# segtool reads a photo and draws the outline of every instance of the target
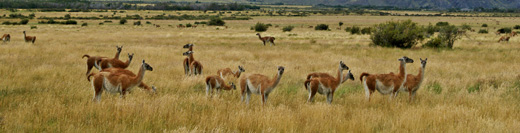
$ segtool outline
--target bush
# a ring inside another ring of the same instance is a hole
[[[128,23],[127,22],[127,20],[125,19],[121,19],[119,23],[122,24]]]
[[[442,48],[453,48],[453,45],[456,40],[460,39],[460,38],[462,34],[458,33],[459,29],[455,26],[454,25],[450,25],[448,26],[444,26],[440,28],[439,35],[435,38],[434,38],[423,45],[423,47]]]
[[[132,24],[135,26],[140,26],[141,25],[141,21],[137,21]]]
[[[81,26],[83,27],[84,26],[88,26],[88,23],[83,23]]]
[[[470,25],[466,24],[462,24],[461,27],[462,30],[471,30],[472,29]]]
[[[499,31],[501,33],[511,33],[512,29],[510,28],[502,28],[496,31]]]
[[[70,24],[71,25],[76,25],[77,23],[77,21],[73,20],[69,20],[65,21],[65,24],[68,25]]]
[[[350,29],[351,34],[354,34],[352,35],[357,34],[361,34],[361,32],[360,27],[354,26],[353,25]]]
[[[4,21],[3,23],[2,21],[2,25],[11,25],[12,23],[8,21]]]
[[[429,35],[433,35],[434,33],[439,31],[439,28],[436,26],[434,26],[430,23],[425,29],[427,34]]]
[[[346,27],[345,30],[347,32],[351,32],[352,28],[350,27]]]
[[[482,27],[488,27],[488,25],[486,24],[482,24]]]
[[[371,34],[371,29],[372,31],[371,27],[366,27],[362,29],[361,30],[361,34]]]
[[[447,26],[450,24],[447,22],[438,22],[437,21],[436,26]]]
[[[516,25],[512,28],[516,29],[520,29],[520,25]]]
[[[328,25],[324,24],[317,24],[319,25],[315,26],[315,30],[329,30]]]
[[[404,21],[391,21],[379,24],[374,27],[373,33],[370,37],[374,45],[386,47],[410,48],[416,45],[420,41],[424,39],[424,29],[418,26],[418,24],[409,20]]]
[[[102,22],[100,22],[99,25],[104,25],[104,23]]]
[[[110,20],[106,20],[103,22],[108,23],[112,23],[112,21]]]
[[[146,20],[146,24],[151,24],[151,22],[147,21]]]
[[[481,29],[477,32],[480,34],[487,34],[488,32],[489,31],[485,29]]]
[[[30,26],[30,29],[37,29],[37,26]]]
[[[220,26],[224,26],[225,24],[225,23],[221,18],[217,17],[212,17],[208,23],[208,25]]]
[[[289,25],[291,26],[286,26],[282,28],[283,33],[284,32],[288,32],[293,31],[291,30],[295,27],[293,26]]]
[[[192,25],[193,24],[190,23],[186,24],[186,27],[192,27]]]
[[[266,30],[270,27],[265,24],[261,23],[257,23],[257,25],[256,23],[254,27],[253,27],[255,31],[260,32],[268,31]]]
[[[27,19],[22,19],[19,23],[23,25],[25,25],[30,21]]]

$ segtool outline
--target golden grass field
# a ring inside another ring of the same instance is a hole
[[[361,16],[311,16],[307,17],[258,17],[245,21],[225,21],[230,28],[201,26],[194,29],[180,29],[166,26],[190,23],[195,21],[157,20],[145,20],[162,26],[158,29],[150,25],[132,26],[133,19],[127,25],[119,25],[115,19],[113,24],[97,25],[103,20],[78,20],[80,24],[84,22],[90,23],[86,28],[76,25],[39,25],[32,19],[28,25],[8,26],[0,24],[1,34],[8,33],[12,36],[11,42],[0,44],[0,132],[214,132],[503,132],[516,132],[520,130],[520,37],[514,37],[507,43],[497,43],[498,37],[493,32],[495,27],[511,27],[518,23],[518,18],[480,18]],[[480,34],[468,31],[468,36],[456,41],[454,50],[444,50],[417,48],[407,50],[369,46],[369,35],[352,35],[342,30],[335,30],[339,21],[345,22],[345,26],[369,26],[391,20],[403,20],[409,19],[422,25],[444,21],[457,25],[465,23],[472,25],[478,32],[482,23],[488,23],[490,34]],[[128,60],[127,53],[135,53],[134,60],[128,69],[137,73],[141,60],[145,59],[155,70],[146,72],[144,82],[158,87],[158,92],[155,96],[137,88],[124,99],[119,98],[119,94],[104,93],[99,103],[92,102],[93,92],[91,84],[86,79],[86,59],[81,58],[84,54],[113,57],[116,51],[115,45],[124,45],[120,59]],[[247,74],[259,73],[271,77],[275,75],[277,66],[285,66],[285,72],[279,84],[271,94],[268,103],[262,107],[260,95],[253,95],[249,105],[240,102],[239,91],[226,91],[218,97],[209,98],[205,96],[204,77],[216,74],[217,69],[229,67],[236,71],[238,65],[243,65]],[[388,95],[374,94],[370,103],[365,100],[364,90],[358,78],[362,72],[377,73],[397,72],[399,63],[396,59],[406,55],[417,62],[407,65],[407,73],[417,74],[420,64],[419,58],[428,58],[424,81],[414,101],[408,102],[408,93],[401,93],[397,98],[390,101]],[[356,80],[346,82],[335,92],[333,104],[326,104],[325,95],[317,95],[314,103],[306,103],[308,94],[303,85],[304,77],[311,72],[336,73],[338,61],[343,61],[352,71]],[[204,65],[204,76],[184,77],[182,62],[183,44],[194,43],[194,57]],[[257,22],[269,23],[281,26],[277,28],[272,27],[261,35],[276,36],[276,46],[263,46],[253,30],[248,29]],[[329,24],[332,31],[317,31],[306,27],[321,23]],[[37,37],[35,45],[23,41],[23,29],[29,35]],[[281,27],[293,24],[296,28],[291,32],[283,33]],[[38,29],[30,29],[30,25],[36,25]],[[495,20],[499,20],[501,25],[495,25]],[[467,90],[480,89],[472,93]],[[46,13],[36,13],[37,17]]]

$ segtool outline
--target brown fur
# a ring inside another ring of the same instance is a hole
[[[317,73],[312,73],[308,74],[306,80],[313,78],[325,77],[329,77],[334,78],[333,76],[327,73],[323,73],[315,72]],[[349,79],[349,73],[345,73],[347,74],[344,74],[342,83],[343,83]],[[304,88],[307,89],[307,87]]]
[[[100,60],[108,58],[109,57],[97,56],[91,56],[87,54],[83,55],[82,58],[88,57],[87,62],[87,70],[86,75],[90,75],[89,74],[91,70],[94,66],[95,62]],[[115,54],[114,58],[119,59],[120,54],[122,50],[122,46],[120,47],[116,46],[117,50],[116,54]]]
[[[193,55],[193,51],[188,51],[182,54],[185,56],[188,56],[188,60],[190,60],[187,62],[191,62],[189,66],[189,72],[190,70],[189,74],[192,75],[190,74],[198,75],[203,74],[203,68],[202,64],[198,61],[194,59]]]
[[[101,97],[102,92],[105,90],[117,89],[116,90],[112,90],[112,92],[117,91],[119,91],[121,97],[124,97],[126,93],[132,89],[132,88],[141,84],[144,77],[144,74],[146,70],[148,70],[152,71],[154,69],[151,67],[143,61],[143,63],[140,68],[139,71],[138,75],[133,74],[126,74],[129,72],[113,71],[106,71],[97,73],[93,73],[88,76],[88,77],[93,76],[93,80],[91,81],[94,91],[95,91],[93,100],[95,101],[99,101]],[[113,88],[113,87],[117,87],[118,88]]]
[[[409,101],[413,100],[414,97],[417,90],[418,90],[424,79],[424,71],[426,64],[427,58],[424,60],[420,59],[421,61],[421,66],[418,74],[416,75],[408,74],[407,77],[406,82],[403,89],[405,90],[403,91],[409,92]]]
[[[509,36],[502,36],[498,41],[498,42],[503,41],[507,41],[508,42],[510,38]]]
[[[274,40],[276,39],[273,37],[268,36],[262,37],[261,37],[260,33],[258,33],[256,34],[263,43],[265,47],[266,42],[269,42],[273,44],[271,45],[275,45]]]
[[[99,72],[107,72],[111,73],[124,74],[132,77],[136,77],[138,75],[136,75],[132,72],[128,70],[120,68],[106,68],[108,69],[104,69]],[[141,88],[142,88],[151,92],[153,92],[156,90],[152,87],[149,87],[149,86],[142,82],[141,82],[138,87]],[[90,80],[90,75],[87,78],[89,82]]]
[[[229,75],[231,75],[237,79],[241,76],[241,73],[245,71],[241,66],[238,66],[239,68],[240,69],[235,72],[231,72],[233,71],[229,68],[219,69],[217,72],[217,74],[221,76],[221,78],[225,78]]]
[[[339,87],[343,80],[343,76],[342,72],[343,70],[347,70],[349,69],[341,60],[337,73],[337,77],[333,77],[327,74],[327,76],[315,77],[308,79],[304,82],[305,87],[306,87],[309,92],[308,102],[312,102],[314,97],[317,92],[324,95],[327,95],[327,102],[330,104],[332,101],[335,90]]]
[[[188,75],[190,70],[190,68],[189,70],[190,66],[191,62],[190,63],[189,57],[186,57],[183,62],[183,66],[185,71],[185,75]],[[182,47],[184,48],[189,48],[188,52],[189,51],[193,51],[193,46],[195,45],[191,44],[187,44]]]
[[[4,43],[5,42],[10,41],[10,37],[11,39],[10,34],[5,34],[1,37],[1,41],[2,39]]]
[[[36,37],[34,36],[26,36],[26,32],[24,31],[23,30],[25,42],[32,42],[34,45],[34,43],[36,39]]]
[[[209,95],[211,94],[209,93],[213,93],[213,89],[216,89],[217,93],[221,90],[228,90],[235,89],[236,91],[236,86],[232,83],[231,82],[228,86],[225,82],[220,76],[216,75],[214,75],[206,77],[205,81],[206,87],[206,94]]]
[[[393,95],[389,97],[394,97],[397,92],[403,86],[406,81],[406,67],[405,67],[408,59],[407,56],[405,60],[400,60],[406,57],[404,57],[400,59],[399,74],[397,75],[393,74],[395,73],[383,74],[370,74],[366,73],[366,72],[361,74],[360,79],[363,84],[365,88],[367,100],[371,101],[370,100],[370,97],[372,93],[376,90],[377,90],[382,94],[391,94]],[[384,87],[378,86],[376,86],[377,82],[378,80],[383,86]],[[392,86],[394,87],[389,90],[382,90],[384,89],[390,89],[388,88],[386,87],[390,87]],[[414,61],[410,59],[412,64],[413,62]],[[364,81],[363,77],[366,77]],[[390,91],[391,92],[386,92],[386,91]]]
[[[99,64],[101,70],[108,68],[114,67],[115,68],[122,68],[124,69],[128,67],[132,60],[134,54],[132,53],[133,54],[128,54],[129,59],[125,62],[122,61],[116,58],[106,58],[95,61]]]
[[[512,37],[517,36],[517,33],[513,31],[512,30],[511,35]]]
[[[244,101],[244,96],[246,96],[247,94],[246,102],[248,105],[251,93],[260,94],[262,97],[262,104],[265,104],[271,91],[273,91],[280,81],[284,71],[284,67],[280,66],[279,65],[277,75],[276,75],[271,79],[264,75],[258,74],[254,74],[246,76],[242,76],[240,80],[241,94],[241,101]]]

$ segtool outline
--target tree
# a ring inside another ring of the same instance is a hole
[[[404,21],[390,21],[376,25],[374,27],[373,33],[370,37],[374,45],[386,47],[411,48],[416,45],[420,41],[424,39],[424,31],[422,27],[418,26],[418,24],[409,20]]]

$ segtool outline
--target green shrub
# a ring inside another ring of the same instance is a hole
[[[2,25],[11,25],[11,22],[7,21],[4,21],[3,23],[2,21]]]
[[[102,22],[100,22],[99,25],[104,25],[104,23]]]
[[[146,24],[153,24],[151,22],[147,21],[146,20]]]
[[[434,82],[433,84],[428,85],[427,89],[428,87],[428,91],[429,90],[436,94],[441,94],[442,92],[442,87],[438,82]]]
[[[224,26],[225,24],[225,22],[219,17],[212,17],[208,23],[208,25],[220,26]]]
[[[371,34],[372,29],[370,28],[372,27],[366,27],[362,29],[361,30],[361,34]]]
[[[127,22],[127,20],[125,19],[121,19],[119,23],[122,24],[128,23]]]
[[[64,22],[66,25],[70,25],[68,24],[72,25],[76,25],[77,23],[77,21],[73,20],[68,20]]]
[[[434,26],[430,23],[426,28],[425,26],[426,33],[429,35],[433,35],[434,33],[439,31],[439,28],[436,26]]]
[[[472,29],[470,25],[466,24],[462,24],[461,27],[462,30],[471,30]]]
[[[424,39],[424,29],[418,26],[418,24],[409,20],[404,21],[390,21],[376,25],[375,25],[373,33],[370,37],[374,45],[386,47],[410,48],[416,45],[420,41]]]
[[[104,23],[112,23],[112,21],[110,20],[105,20]]]
[[[351,34],[354,34],[352,35],[357,34],[361,34],[361,30],[360,27],[354,26],[353,25],[350,29]]]
[[[485,29],[481,29],[477,32],[480,34],[487,34],[488,32],[489,31]]]
[[[192,27],[192,25],[193,24],[190,23],[186,24],[186,27]]]
[[[30,26],[30,29],[37,29],[37,26]]]
[[[432,39],[423,45],[423,47],[440,48],[453,48],[453,45],[456,40],[460,39],[460,38],[462,34],[457,32],[460,30],[455,26],[453,25],[448,25],[450,26],[446,26],[440,27],[439,35],[436,37]]]
[[[488,27],[488,25],[486,24],[482,24],[482,27]]]
[[[516,29],[520,29],[520,25],[516,25],[512,28]]]
[[[346,27],[345,30],[347,32],[351,32],[352,28],[350,27]]]
[[[504,28],[502,28],[496,31],[499,31],[501,33],[511,33],[512,29],[508,27]]]
[[[481,83],[477,83],[467,88],[468,92],[468,93],[479,92],[481,88],[480,85],[481,87]]]
[[[260,32],[268,31],[266,30],[270,27],[265,24],[257,22],[259,23],[255,24],[255,26],[253,27],[255,31]]]
[[[135,26],[141,26],[141,21],[137,21],[132,24]]]
[[[438,22],[437,21],[436,26],[447,26],[450,24],[447,22]]]
[[[282,28],[282,31],[285,32],[289,32],[293,30],[294,26],[290,25],[288,26],[286,26]]]
[[[23,25],[26,25],[29,21],[29,19],[22,19],[19,23]]]
[[[328,30],[328,28],[329,30],[328,25],[324,24],[317,24],[319,25],[315,26],[315,30]]]
[[[83,23],[81,26],[83,27],[84,26],[88,26],[88,23]]]

